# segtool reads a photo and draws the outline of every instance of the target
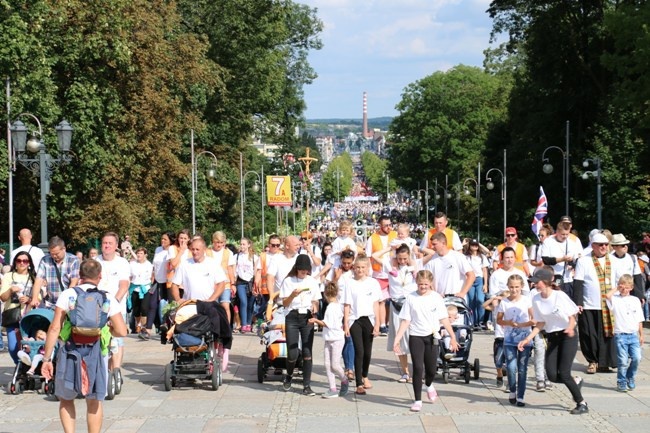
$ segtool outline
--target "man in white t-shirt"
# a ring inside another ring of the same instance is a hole
[[[489,298],[497,296],[505,290],[507,290],[507,281],[510,276],[515,274],[521,276],[524,281],[528,281],[524,272],[517,268],[515,266],[516,257],[514,249],[510,247],[505,247],[501,253],[501,259],[502,267],[494,271],[490,277],[489,286]],[[530,289],[526,283],[522,289],[522,294],[528,296],[530,293]]]
[[[224,290],[225,285],[228,280],[221,266],[212,257],[207,257],[205,253],[206,247],[205,241],[201,238],[197,237],[191,241],[190,248],[192,258],[181,261],[172,281],[171,295],[175,302],[181,302],[180,287],[183,287],[183,294],[182,299],[187,300],[192,299],[204,301],[217,301]]]
[[[637,256],[629,253],[628,248],[629,240],[622,234],[613,234],[610,244],[613,250],[610,254],[611,260],[618,262],[618,266],[621,270],[621,273],[632,275],[634,282],[634,287],[632,293],[632,295],[638,298],[642,303],[645,302],[645,284]],[[617,284],[618,280],[612,283]]]
[[[22,228],[19,232],[18,238],[21,244],[21,246],[11,251],[10,260],[9,264],[13,264],[13,260],[18,253],[24,251],[28,253],[32,259],[33,264],[35,269],[38,269],[41,261],[44,256],[44,252],[38,247],[32,245],[32,235],[31,231],[27,228]]]
[[[98,286],[100,290],[103,290],[114,296],[119,303],[124,320],[126,323],[127,305],[127,297],[129,289],[131,272],[129,262],[125,259],[116,253],[118,247],[119,237],[117,233],[113,232],[106,232],[102,238],[102,244],[101,246],[102,254],[95,259],[102,265],[102,278]],[[109,370],[120,369],[124,354],[124,343],[122,338],[113,338],[111,342],[111,348],[112,354],[109,364]]]
[[[576,260],[582,256],[582,247],[579,243],[569,240],[571,224],[565,221],[557,223],[555,236],[547,237],[542,245],[541,254],[543,263],[552,267],[555,275],[555,281],[562,281],[561,288],[571,298],[573,294],[573,272]]]
[[[57,301],[53,319],[48,330],[42,367],[42,374],[48,381],[55,378],[55,394],[59,400],[59,414],[64,432],[75,432],[76,415],[75,408],[75,402],[78,392],[67,388],[64,381],[66,374],[61,374],[54,378],[54,371],[52,360],[54,353],[54,348],[72,303],[76,300],[77,294],[74,289],[66,289],[60,295]],[[87,427],[88,432],[100,432],[103,418],[102,403],[106,394],[108,374],[105,361],[101,354],[100,343],[97,339],[95,343],[76,348],[84,358],[89,369],[95,364],[97,374],[88,375],[88,380],[94,381],[88,384],[90,390],[97,389],[98,393],[89,393],[86,397],[87,413],[86,411]],[[80,274],[82,283],[79,287],[84,291],[98,286],[103,274],[101,265],[96,260],[85,260],[81,265]],[[126,335],[127,329],[121,313],[120,306],[112,294],[106,294],[109,304],[108,315],[112,337],[120,338]],[[62,368],[67,365],[60,359],[66,355],[60,348],[57,369]],[[70,339],[81,345],[73,334]],[[74,364],[68,364],[72,368]]]
[[[444,232],[436,232],[431,237],[431,241],[432,247],[436,254],[423,268],[433,272],[436,291],[443,296],[452,295],[465,298],[473,284],[475,279],[475,274],[470,263],[463,254],[449,248],[446,236]]]

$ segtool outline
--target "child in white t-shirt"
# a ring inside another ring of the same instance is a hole
[[[356,258],[357,248],[355,241],[351,236],[352,230],[352,223],[346,219],[340,222],[337,232],[338,236],[332,243],[332,248],[331,253],[327,256],[327,261],[319,275],[326,275],[332,267],[336,268],[339,267],[341,260],[341,253],[346,250],[350,250],[353,251]]]
[[[464,318],[459,312],[457,306],[453,305],[448,305],[447,308],[448,315],[451,325],[465,325]],[[451,337],[447,331],[444,328],[439,331],[447,353],[444,354],[445,359],[449,360],[455,357],[455,353],[451,351]],[[461,328],[455,333],[458,343],[461,344],[467,339],[467,329]]]
[[[324,295],[328,303],[324,316],[322,321],[316,318],[309,319],[309,323],[315,323],[322,327],[323,331],[324,349],[324,363],[329,385],[329,390],[321,396],[324,398],[333,398],[346,395],[349,388],[349,382],[341,366],[341,360],[343,347],[345,342],[345,334],[343,330],[343,310],[342,306],[338,301],[338,285],[329,281],[324,290]],[[341,386],[340,391],[337,391],[336,382],[337,375],[341,381]]]
[[[411,252],[411,257],[414,261],[418,257],[419,251],[416,240],[410,237],[410,229],[409,225],[404,223],[400,223],[397,227],[397,236],[390,244],[391,247],[398,247],[402,245],[402,244],[406,244]],[[393,251],[393,257],[396,253]]]
[[[617,377],[617,391],[624,392],[635,389],[635,378],[641,358],[641,347],[644,343],[643,334],[643,310],[640,300],[629,293],[633,290],[633,277],[629,274],[624,274],[619,279],[617,288],[610,290],[606,295],[606,301],[614,317],[614,336],[618,354]]]

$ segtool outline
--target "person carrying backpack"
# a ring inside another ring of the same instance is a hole
[[[89,259],[82,262],[80,269],[81,285],[64,290],[57,300],[54,317],[48,330],[42,367],[42,373],[46,380],[52,380],[54,373],[52,359],[56,342],[60,339],[61,343],[56,355],[57,366],[54,391],[60,402],[59,414],[64,432],[70,433],[75,431],[76,414],[75,409],[75,398],[80,394],[86,398],[87,414],[87,429],[89,433],[100,433],[103,419],[102,402],[106,396],[108,375],[107,362],[109,336],[120,337],[126,336],[127,330],[119,304],[113,295],[97,289],[101,276],[102,265],[97,261]]]

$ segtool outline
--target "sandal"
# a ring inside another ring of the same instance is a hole
[[[358,386],[356,390],[355,389],[355,394],[360,395],[366,395],[366,391],[364,387],[362,386]]]
[[[355,378],[355,374],[353,370],[347,370],[346,374],[348,379],[350,380],[354,380]]]
[[[367,377],[365,378],[363,378],[363,388],[366,389],[372,389],[373,386]]]
[[[589,374],[595,374],[597,371],[597,364],[595,363],[589,363],[588,368],[587,366],[586,373]]]

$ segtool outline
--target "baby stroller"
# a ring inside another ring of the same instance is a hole
[[[27,374],[31,366],[24,362],[19,361],[16,367],[11,381],[8,385],[7,391],[11,394],[17,394],[27,390],[34,390],[49,395],[54,395],[54,381],[47,381],[41,374],[42,361],[35,369],[33,375]],[[47,332],[48,329],[54,317],[54,311],[42,308],[30,310],[21,320],[20,323],[20,331],[22,336],[28,338],[35,338],[37,331],[41,330]],[[30,363],[40,351],[41,353],[46,341],[39,341],[23,339],[20,344],[24,352],[29,352]]]
[[[469,309],[463,298],[454,296],[444,297],[445,306],[454,305],[458,310],[459,321],[464,324],[452,324],[452,328],[455,333],[456,339],[459,345],[459,350],[455,353],[450,351],[445,344],[444,337],[440,342],[440,356],[438,360],[438,364],[442,370],[442,377],[444,384],[449,382],[451,368],[460,368],[460,376],[464,378],[465,383],[469,383],[471,378],[471,373],[473,370],[473,379],[479,380],[480,364],[479,358],[475,358],[473,364],[469,363],[470,352],[473,339],[471,311]]]
[[[229,348],[232,338],[225,310],[217,302],[205,302],[189,300],[182,303],[174,310],[167,314],[167,339],[171,340],[174,359],[165,367],[164,378],[165,391],[169,391],[181,381],[210,380],[212,390],[216,391],[222,383],[222,370],[221,366],[224,347],[224,343]],[[225,321],[224,335],[215,334],[212,317],[218,317],[221,322]],[[216,309],[216,311],[208,313],[208,309]]]
[[[284,307],[279,306],[274,310],[271,320],[261,326],[258,332],[260,339],[260,344],[265,345],[265,350],[258,359],[258,363],[257,374],[259,383],[263,383],[265,378],[268,378],[269,369],[274,369],[273,374],[282,378],[286,365],[287,357],[288,353],[284,328],[285,320],[285,316]],[[301,351],[299,351],[299,357],[296,364],[297,374],[299,375],[302,368],[302,358]]]

